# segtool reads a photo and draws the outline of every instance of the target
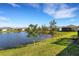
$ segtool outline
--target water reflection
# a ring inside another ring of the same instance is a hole
[[[31,43],[31,42],[36,41],[42,40],[46,38],[50,38],[52,36],[50,35],[42,35],[44,34],[39,35],[36,37],[27,37],[28,33],[24,32],[17,32],[13,33],[15,32],[9,32],[11,33],[7,32],[9,33],[3,32],[1,33],[0,34],[0,49],[11,48],[11,47],[15,47],[19,45]]]

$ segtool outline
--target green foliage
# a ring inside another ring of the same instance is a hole
[[[44,34],[48,34],[48,27],[46,25],[42,25],[41,29],[41,33]]]
[[[56,21],[54,20],[49,22],[50,26],[49,34],[54,35],[55,34],[57,30],[56,25]]]
[[[1,32],[3,30],[1,29],[0,29]]]
[[[37,25],[30,24],[27,29],[28,35],[28,37],[33,37],[38,36],[39,32],[38,34],[38,30],[37,26],[39,25],[35,24]]]
[[[56,28],[56,21],[54,20],[49,22],[50,26],[50,29],[55,28]]]
[[[50,35],[54,36],[56,32],[57,31],[50,30],[49,33]]]

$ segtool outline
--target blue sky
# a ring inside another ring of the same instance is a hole
[[[79,25],[79,4],[75,3],[71,4],[73,3],[66,4],[68,3],[46,3],[48,4],[44,3],[39,4],[35,3],[27,3],[29,4],[26,3],[22,4],[21,2],[20,4],[14,3],[9,3],[5,4],[1,3],[3,4],[0,3],[0,27],[26,27],[30,24],[38,24],[39,26],[44,24],[48,26],[50,21],[54,19],[56,20],[58,26],[63,26],[72,24],[75,25]]]

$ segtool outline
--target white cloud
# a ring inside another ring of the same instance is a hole
[[[55,12],[55,8],[53,6],[55,5],[51,4],[45,4],[43,11],[43,12],[47,13],[47,14],[52,16]]]
[[[8,3],[13,7],[19,7],[21,6],[15,3]]]
[[[2,16],[0,16],[0,21],[8,21],[9,19],[9,18]]]
[[[79,8],[77,8],[73,7],[75,8],[71,8],[66,4],[45,4],[45,6],[43,10],[44,12],[53,17],[57,19],[62,18],[69,18],[77,16],[73,13]]]
[[[39,8],[41,6],[37,3],[29,3],[29,5],[35,8]]]
[[[74,14],[74,10],[75,11],[78,9],[76,8],[71,8],[69,9],[64,9],[56,11],[54,15],[53,14],[54,18],[69,18],[77,16]]]

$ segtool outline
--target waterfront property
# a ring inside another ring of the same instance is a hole
[[[1,3],[0,6],[0,57],[1,55],[3,56],[7,56],[5,55],[10,56],[58,56],[63,55],[61,56],[65,55],[66,57],[66,55],[70,56],[77,55],[75,56],[79,55],[79,28],[78,30],[79,26],[78,27],[79,23],[79,4],[77,3],[78,4],[68,3],[50,3],[52,4],[48,3],[40,3],[36,4],[30,3],[32,4],[28,3]],[[68,25],[69,24],[71,25]]]
[[[26,31],[26,28],[15,28],[5,27],[1,27],[0,30],[2,32],[13,31]]]
[[[12,29],[13,28],[7,27],[1,27],[0,30],[1,32],[5,32]]]
[[[77,30],[79,27],[79,26],[75,26],[69,25],[70,26],[65,26],[59,27],[59,31],[67,31],[65,32],[70,31],[77,31]]]

